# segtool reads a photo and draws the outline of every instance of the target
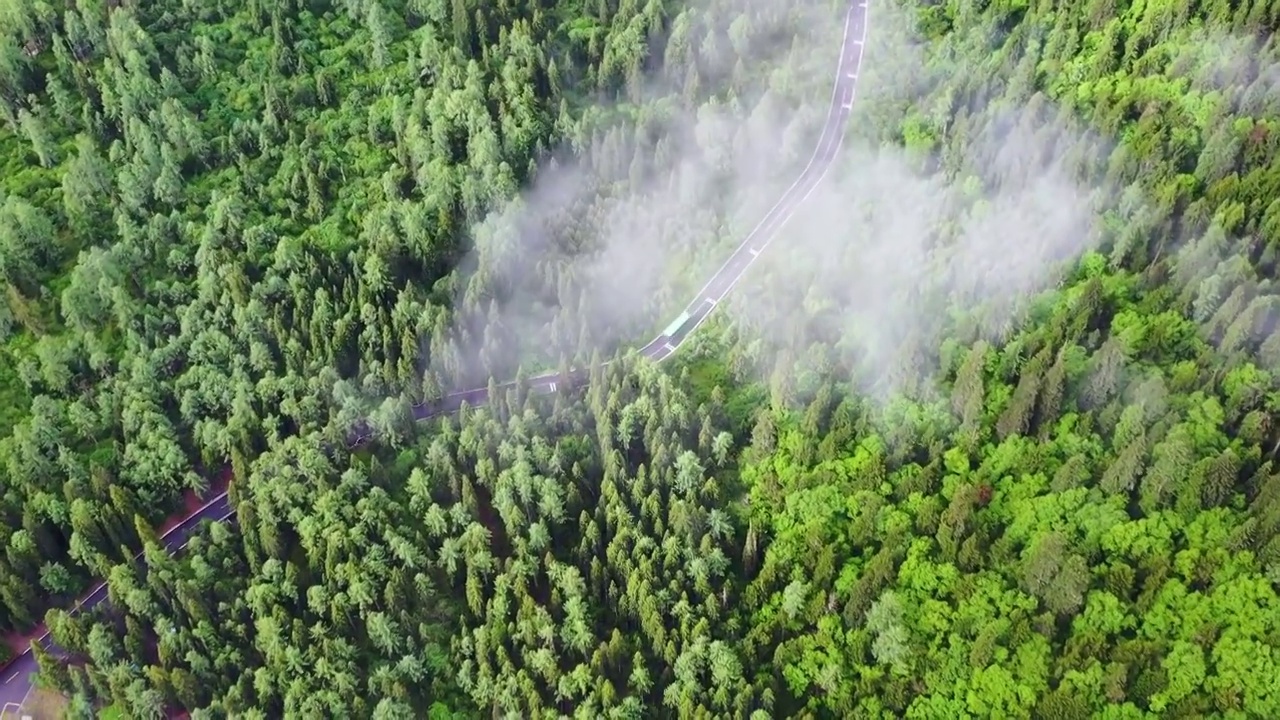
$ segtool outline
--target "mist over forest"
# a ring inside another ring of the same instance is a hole
[[[450,357],[463,369],[459,387],[480,386],[491,375],[506,379],[520,362],[553,366],[562,358],[585,364],[595,350],[609,356],[655,334],[785,190],[811,156],[830,98],[823,90],[834,81],[832,59],[838,55],[843,30],[827,3],[805,0],[784,10],[761,2],[693,3],[668,31],[662,70],[639,78],[620,97],[591,96],[572,139],[553,149],[525,188],[473,226],[474,249],[461,265],[470,271],[457,289],[458,299],[478,311],[458,318]],[[696,26],[709,37],[698,55],[696,87],[677,67],[688,66]],[[484,346],[486,332],[511,343],[503,352]],[[680,100],[694,90],[709,99],[694,105]]]
[[[900,717],[1081,719],[1280,717],[1280,341],[1276,274],[1280,253],[1280,102],[1275,9],[1264,3],[941,4],[872,0],[867,8],[822,0],[387,0],[214,2],[0,2],[0,648],[0,705],[39,717],[372,718]],[[660,365],[633,353],[675,318],[810,162],[830,104],[846,17],[867,27],[853,110],[828,173],[712,315]],[[423,421],[421,408],[465,388],[489,388],[487,402]],[[556,371],[556,392],[533,392],[527,378]]]

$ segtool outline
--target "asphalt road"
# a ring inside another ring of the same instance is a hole
[[[186,547],[188,540],[200,523],[206,520],[218,522],[228,520],[233,514],[227,494],[223,492],[212,498],[194,513],[162,535],[161,539],[170,554],[176,554]],[[0,685],[0,709],[12,709],[23,701],[27,693],[32,688],[33,675],[38,669],[32,652],[28,649],[0,672],[3,681]],[[108,597],[106,583],[100,583],[69,610],[73,614],[93,608]],[[39,643],[56,654],[60,651],[53,644],[48,632],[42,628]]]
[[[868,0],[854,0],[846,14],[839,66],[825,123],[813,155],[801,174],[696,295],[684,311],[689,319],[669,335],[663,332],[638,351],[658,363],[671,356],[689,335],[701,325],[733,288],[803,202],[808,198],[825,177],[840,149],[846,124],[851,113],[863,57],[868,25]],[[412,408],[416,421],[458,411],[464,403],[471,406],[483,405],[488,399],[488,387],[480,387],[448,394],[439,399],[418,404]],[[531,393],[553,394],[561,386],[580,383],[586,376],[586,369],[571,370],[568,378],[558,372],[551,372],[529,378],[526,382]],[[372,430],[365,426],[352,433],[351,444],[356,447],[372,439]],[[514,381],[497,385],[501,391],[513,387]]]
[[[868,0],[854,0],[846,14],[839,66],[825,123],[813,155],[802,173],[684,309],[689,317],[669,334],[660,334],[638,351],[658,363],[671,356],[689,335],[701,325],[733,288],[803,202],[809,197],[826,175],[840,149],[846,124],[852,109],[867,34]],[[185,549],[189,537],[203,520],[225,521],[233,515],[227,494],[223,492],[165,534],[161,539],[171,554]],[[32,685],[32,676],[37,669],[33,654],[28,650],[0,672],[0,708],[11,708],[22,702]],[[448,394],[438,400],[425,402],[412,408],[418,421],[458,411],[464,403],[475,407],[488,401],[488,387],[481,387]],[[585,378],[587,370],[570,371],[570,378],[555,371],[527,379],[530,392],[549,394],[565,383],[578,384]],[[108,597],[105,583],[99,585],[72,608],[72,614],[93,608]],[[373,437],[371,431],[363,427],[352,436],[351,445],[362,445]],[[57,652],[46,630],[40,638],[42,645]],[[499,385],[500,390],[512,387],[513,381]]]

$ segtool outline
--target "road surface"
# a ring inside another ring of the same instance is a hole
[[[175,554],[185,548],[190,537],[203,521],[226,521],[233,515],[227,492],[222,492],[211,499],[189,516],[160,537],[170,554]],[[0,709],[13,709],[22,703],[32,685],[33,675],[38,669],[32,652],[28,649],[0,672]],[[93,608],[107,598],[107,588],[105,583],[100,583],[69,610],[73,614]],[[45,647],[56,651],[47,630],[42,630],[39,642]]]
[[[673,324],[638,351],[658,363],[671,356],[691,333],[699,327],[734,287],[800,205],[810,196],[826,175],[841,147],[846,123],[851,113],[867,35],[868,0],[854,0],[847,11],[837,77],[823,130],[812,157],[797,179],[697,294]],[[37,663],[28,649],[0,672],[0,707],[11,708],[21,703],[30,689]],[[163,536],[163,542],[171,554],[186,547],[188,537],[203,520],[224,521],[234,515],[225,492],[214,498]],[[464,403],[472,406],[483,405],[488,399],[488,387],[482,387],[448,394],[440,399],[419,404],[412,409],[418,421],[458,411]],[[530,391],[547,394],[556,392],[560,384],[581,382],[588,371],[580,369],[570,372],[570,378],[554,372],[528,378],[527,383]],[[101,584],[72,608],[73,614],[94,607],[108,597],[105,584]],[[366,428],[356,431],[350,442],[354,447],[372,440],[372,432]],[[52,647],[48,633],[44,632],[39,641],[46,647]],[[500,384],[499,389],[510,388],[514,382]]]
[[[677,319],[684,318],[683,322],[675,323],[640,349],[639,353],[659,363],[670,357],[690,334],[700,326],[732,289],[802,203],[810,196],[826,175],[841,147],[846,123],[851,113],[867,35],[868,0],[854,0],[847,11],[837,77],[824,126],[813,155],[797,179],[697,294]],[[488,387],[480,387],[448,394],[437,400],[421,403],[413,407],[414,419],[419,421],[458,411],[464,403],[471,406],[483,405],[488,399]],[[551,372],[529,378],[526,382],[530,391],[544,394],[555,393],[559,385],[578,383],[587,376],[587,369],[576,369],[565,378],[560,372]],[[351,444],[357,447],[372,439],[373,431],[365,425],[352,433]],[[498,385],[501,391],[513,387],[514,380]]]

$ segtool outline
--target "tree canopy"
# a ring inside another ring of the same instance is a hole
[[[61,652],[37,651],[41,682],[69,696],[73,718],[109,704],[138,719],[185,707],[196,717],[1178,717],[1280,717],[1280,347],[1274,279],[1280,239],[1276,8],[1263,3],[876,3],[847,147],[826,202],[856,206],[849,181],[899,190],[875,152],[940,199],[931,208],[859,207],[834,228],[817,211],[787,232],[824,237],[823,250],[765,264],[673,360],[659,367],[626,353],[708,276],[807,160],[828,102],[843,10],[828,2],[753,0],[387,0],[210,2],[0,2],[0,538],[0,627],[20,632],[43,618]],[[1008,233],[1009,198],[1040,191],[1047,168],[1091,186],[1075,250],[1051,255],[1061,282],[1038,284],[1000,272],[1043,238]],[[173,558],[153,528],[226,472],[235,523],[205,527]],[[886,283],[868,307],[852,288],[882,263],[873,235],[927,281]],[[489,382],[489,405],[417,424],[414,404]],[[523,383],[538,369],[586,368],[584,381],[546,397]],[[107,582],[110,602],[75,616],[64,609],[97,578]],[[1004,244],[998,254],[965,255],[964,238],[975,231]],[[876,309],[915,304],[920,318],[897,327]],[[985,295],[954,279],[966,271],[1010,292]],[[920,225],[921,247],[899,247],[902,215]],[[356,451],[345,442],[355,427],[371,428],[375,442]]]

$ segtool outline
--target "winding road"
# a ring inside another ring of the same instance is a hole
[[[658,363],[670,357],[719,305],[786,223],[824,179],[840,149],[846,124],[852,110],[867,35],[868,0],[853,0],[846,14],[839,66],[825,123],[814,153],[801,174],[696,295],[688,306],[665,330],[637,352]],[[29,648],[0,671],[0,709],[12,711],[20,707],[32,687],[37,664]],[[226,492],[218,493],[161,537],[171,555],[185,548],[189,537],[203,520],[226,521],[234,515]],[[465,404],[477,407],[488,400],[487,386],[453,393],[412,407],[415,420],[420,421],[457,411]],[[581,381],[588,371],[581,369],[569,372],[570,378],[554,371],[527,379],[529,390],[544,394],[556,393],[559,386]],[[106,584],[101,583],[70,610],[74,613],[93,608],[107,598]],[[352,434],[351,446],[360,446],[372,439],[372,432],[366,428]],[[38,641],[46,647],[54,648],[46,630]],[[514,386],[514,380],[499,385],[499,390]]]

